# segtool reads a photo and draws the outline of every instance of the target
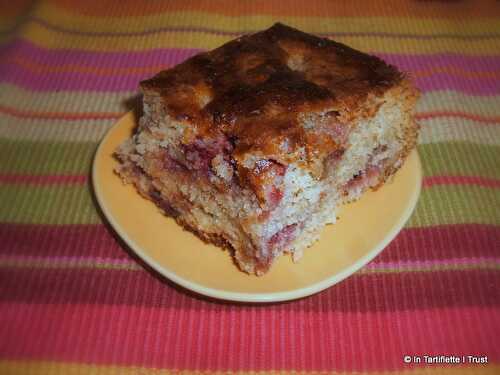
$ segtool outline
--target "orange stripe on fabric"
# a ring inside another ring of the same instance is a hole
[[[90,0],[79,2],[68,0],[55,0],[56,4],[69,10],[87,15],[98,16],[116,15],[131,16],[137,16],[174,11],[191,10],[221,14],[233,16],[265,14],[279,16],[315,16],[346,17],[363,15],[370,16],[400,16],[423,17],[435,16],[445,18],[495,17],[500,15],[500,2],[486,0],[453,2],[445,1],[438,2],[389,0],[381,1],[364,1],[357,0],[333,2],[329,0],[318,0],[313,3],[297,0],[292,1],[272,0],[240,1],[226,0],[213,1],[209,0],[189,1],[154,1],[114,0],[103,3],[103,0]]]
[[[29,10],[30,6],[33,4],[33,0],[18,0],[14,1],[10,0],[0,0],[0,17],[5,18],[11,18],[16,17]]]

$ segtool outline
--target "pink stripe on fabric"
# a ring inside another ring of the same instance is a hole
[[[98,52],[74,49],[51,49],[40,47],[25,39],[16,39],[5,45],[0,47],[0,53],[4,56],[16,57],[15,56],[28,58],[35,62],[56,66],[60,63],[109,68],[118,67],[126,68],[139,67],[144,67],[161,64],[170,65],[177,64],[200,51],[199,49],[185,48],[174,48],[154,49],[142,51],[112,52]],[[0,63],[2,62],[2,58],[0,54]],[[498,63],[500,67],[500,57]],[[490,63],[494,64],[494,60]]]
[[[198,355],[196,369],[202,371],[260,371],[264,370],[329,371],[367,371],[407,369],[403,361],[403,355],[438,355],[442,354],[469,355],[472,347],[476,353],[488,356],[490,362],[500,362],[500,346],[491,344],[491,337],[500,334],[500,316],[495,309],[473,307],[432,309],[416,311],[382,312],[341,312],[336,310],[334,300],[329,311],[314,312],[293,308],[294,302],[275,308],[263,306],[227,306],[208,303],[206,311],[192,314],[190,297],[180,297],[178,306],[166,309],[125,306],[52,305],[11,303],[2,305],[2,316],[5,323],[0,348],[1,358],[32,359],[177,369],[194,369],[194,354]],[[277,321],[289,322],[279,331],[284,340],[271,340],[272,326]],[[328,355],[318,355],[320,345],[330,342]],[[246,338],[245,355],[239,356],[240,338]],[[230,325],[234,330],[234,334],[228,334]],[[200,342],[204,350],[196,350]],[[229,313],[230,309],[236,309],[235,315]]]
[[[54,225],[45,225],[0,223],[0,237],[2,245],[2,253],[7,256],[11,255],[48,257],[53,256],[74,257],[83,255],[100,258],[127,259],[129,255],[120,244],[118,238],[111,229],[101,224]]]
[[[315,309],[320,309],[324,298],[331,293],[337,298],[347,298],[349,303],[337,306],[343,310],[366,311],[377,309],[384,311],[446,307],[481,306],[500,306],[500,291],[495,287],[500,281],[500,272],[487,269],[465,269],[463,270],[443,270],[439,272],[361,273],[355,277],[351,277],[313,297],[312,301],[306,300]],[[0,300],[36,303],[63,303],[70,301],[78,303],[168,307],[172,299],[179,298],[181,294],[164,279],[152,271],[131,272],[120,268],[113,271],[101,268],[81,268],[77,270],[69,268],[43,268],[4,267],[1,272],[3,281],[0,285]],[[308,307],[301,301],[294,305],[301,309]],[[418,289],[412,285],[422,284]],[[455,294],[449,294],[451,288]],[[87,288],[90,281],[92,288]],[[428,295],[431,288],[433,295]],[[159,298],[153,299],[156,294]]]
[[[407,261],[435,260],[459,258],[494,258],[498,257],[498,243],[500,243],[500,226],[477,224],[470,223],[468,224],[445,225],[417,228],[404,228],[380,255],[375,258],[372,262],[392,262]]]
[[[34,62],[53,66],[74,64],[92,67],[121,68],[156,66],[164,65],[166,67],[173,66],[200,51],[196,49],[161,49],[138,52],[95,52],[76,50],[52,50],[38,47],[27,41],[18,39],[0,49],[6,57],[28,57]],[[139,81],[152,75],[146,72],[116,76],[96,76],[91,74],[73,73],[45,73],[41,75],[29,72],[21,67],[3,63],[0,67],[0,81],[10,82],[30,89],[44,91],[49,90],[85,90],[108,91],[126,91],[135,90]],[[417,55],[377,54],[382,58],[409,72],[443,66],[452,66],[473,72],[500,70],[500,57],[494,56],[464,56],[453,54]],[[473,94],[491,95],[499,93],[499,86],[494,79],[476,81],[470,78],[450,76],[443,73],[430,76],[416,78],[417,86],[424,91],[447,89],[462,91]]]
[[[112,230],[103,225],[43,225],[0,223],[0,237],[3,248],[3,254],[7,256],[77,257],[83,254],[88,257],[120,259],[128,259],[128,254],[120,245]],[[457,224],[418,228],[405,228],[373,262],[389,262],[411,260],[437,260],[445,258],[493,258],[498,256],[497,245],[500,241],[500,227],[492,225],[470,224]]]
[[[50,65],[57,65],[63,61],[67,64],[79,64],[100,67],[142,67],[161,64],[170,65],[178,63],[203,50],[188,48],[174,48],[154,49],[142,51],[112,52],[98,52],[74,49],[49,49],[38,46],[27,40],[18,38],[0,47],[0,52],[6,56],[22,56],[29,57],[34,61]],[[433,68],[437,66],[452,66],[473,72],[480,71],[500,71],[500,56],[491,55],[469,56],[453,53],[434,54],[430,55],[377,53],[373,51],[366,51],[376,55],[391,63],[409,71]]]
[[[134,74],[122,73],[114,75],[108,75],[74,72],[32,72],[23,67],[9,63],[0,65],[0,81],[10,83],[33,91],[76,90],[88,91],[111,92],[132,91],[137,89],[140,81],[151,77],[157,72],[135,72]],[[444,73],[438,73],[428,76],[415,78],[416,85],[424,92],[439,90],[455,90],[474,95],[495,95],[500,93],[500,79],[484,79],[478,80],[468,77],[451,76]],[[65,60],[60,60],[57,64],[64,64]],[[165,64],[165,69],[173,66]]]
[[[146,73],[105,76],[80,73],[68,73],[70,72],[58,73],[48,72],[41,74],[31,72],[19,66],[10,64],[0,65],[0,81],[12,84],[34,91],[54,91],[58,90],[77,91],[119,92],[137,90],[139,82],[153,75]]]

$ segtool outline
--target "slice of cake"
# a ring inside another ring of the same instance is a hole
[[[295,261],[316,240],[325,224],[335,222],[337,209],[341,204],[358,199],[367,189],[378,187],[400,167],[416,142],[418,128],[411,115],[419,93],[406,76],[378,58],[357,51],[339,43],[311,35],[281,24],[276,24],[267,30],[236,39],[212,51],[200,54],[141,83],[145,111],[135,135],[116,151],[120,164],[117,171],[124,181],[135,185],[140,194],[156,203],[161,210],[204,240],[230,248],[238,265],[243,271],[260,275],[268,271],[274,260],[284,252],[291,253]]]

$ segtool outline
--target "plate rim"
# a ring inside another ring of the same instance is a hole
[[[104,147],[114,128],[119,126],[128,117],[134,117],[133,111],[129,111],[115,122],[106,132],[95,151],[92,163],[92,184],[93,192],[103,214],[114,230],[132,251],[149,266],[162,276],[186,289],[208,297],[228,301],[259,303],[268,303],[288,301],[303,298],[320,292],[342,281],[363,267],[379,254],[400,232],[414,211],[421,192],[422,182],[422,168],[420,158],[416,148],[411,152],[416,154],[416,169],[418,185],[412,194],[400,218],[381,241],[367,253],[351,265],[338,272],[330,277],[305,287],[287,291],[267,293],[251,293],[235,292],[208,287],[180,276],[173,271],[160,265],[143,250],[127,233],[118,223],[106,204],[103,194],[99,185],[98,170],[99,159]]]

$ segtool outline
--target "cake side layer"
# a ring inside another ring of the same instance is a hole
[[[228,148],[217,142],[209,141],[207,150],[199,141],[197,153],[191,155],[192,149],[183,147],[181,135],[175,121],[166,117],[157,122],[159,116],[150,106],[141,122],[141,131],[117,153],[123,162],[119,172],[128,181],[132,181],[150,199],[179,222],[206,240],[230,245],[235,251],[235,257],[241,269],[247,272],[262,274],[270,267],[274,259],[286,251],[298,259],[305,248],[317,239],[324,225],[335,221],[335,209],[343,202],[355,200],[368,188],[380,185],[398,168],[415,143],[416,129],[411,119],[411,112],[415,99],[411,86],[390,89],[384,97],[373,97],[370,106],[376,105],[378,109],[372,118],[363,118],[352,124],[352,131],[346,136],[342,154],[335,154],[323,164],[323,176],[318,179],[299,163],[291,163],[275,177],[270,186],[276,186],[276,177],[280,180],[280,192],[271,206],[262,206],[253,190],[240,186],[239,181],[235,176],[238,172],[227,155]],[[308,114],[308,122],[313,118],[319,121],[320,116]]]

